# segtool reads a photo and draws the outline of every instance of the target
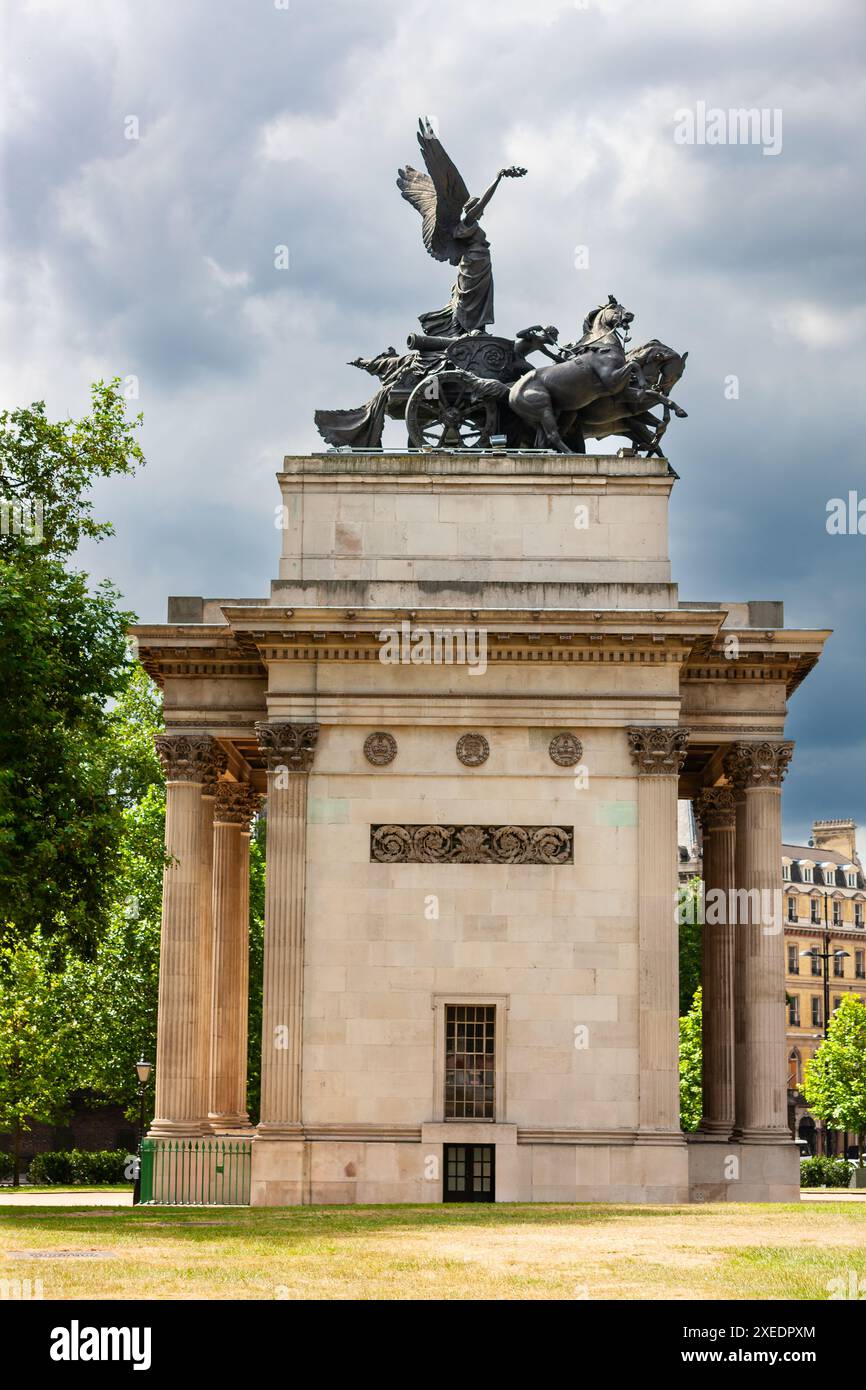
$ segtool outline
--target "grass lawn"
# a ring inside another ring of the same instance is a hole
[[[829,1279],[866,1278],[866,1204],[825,1203],[806,1205],[708,1205],[680,1207],[521,1205],[194,1209],[162,1208],[0,1208],[0,1279],[41,1279],[44,1299],[428,1299],[680,1299],[827,1299]]]

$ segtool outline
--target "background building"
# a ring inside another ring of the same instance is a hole
[[[797,1137],[807,1140],[814,1153],[820,1127],[809,1113],[801,1089],[805,1062],[813,1056],[825,1033],[824,960],[818,953],[829,952],[829,1006],[831,1015],[846,992],[856,992],[866,1000],[866,881],[856,849],[854,820],[815,820],[808,846],[782,844],[782,886],[785,923],[786,985],[788,1008],[789,1116]],[[845,1134],[830,1137],[833,1151],[843,1152],[847,1143]],[[802,953],[812,950],[817,953],[809,957]]]

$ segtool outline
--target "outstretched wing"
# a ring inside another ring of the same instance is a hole
[[[460,249],[455,243],[452,230],[459,222],[463,207],[470,195],[462,177],[440,143],[429,123],[423,119],[419,121],[418,140],[428,171],[426,175],[409,166],[399,170],[397,183],[403,196],[421,213],[423,220],[422,234],[425,247],[431,256],[442,261],[459,259]]]

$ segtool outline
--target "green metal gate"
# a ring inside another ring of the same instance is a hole
[[[232,1140],[215,1138],[179,1140],[143,1139],[141,1147],[141,1203],[160,1205],[250,1205],[252,1139]]]

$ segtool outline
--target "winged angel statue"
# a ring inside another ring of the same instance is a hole
[[[397,184],[404,198],[416,208],[423,218],[422,235],[425,248],[432,257],[459,267],[448,306],[420,315],[419,320],[426,334],[447,337],[483,332],[494,320],[493,283],[490,246],[480,220],[502,179],[523,177],[527,170],[517,166],[502,169],[481,197],[471,197],[463,178],[437,138],[428,119],[419,120],[418,140],[428,173],[424,174],[409,165],[399,170]]]

